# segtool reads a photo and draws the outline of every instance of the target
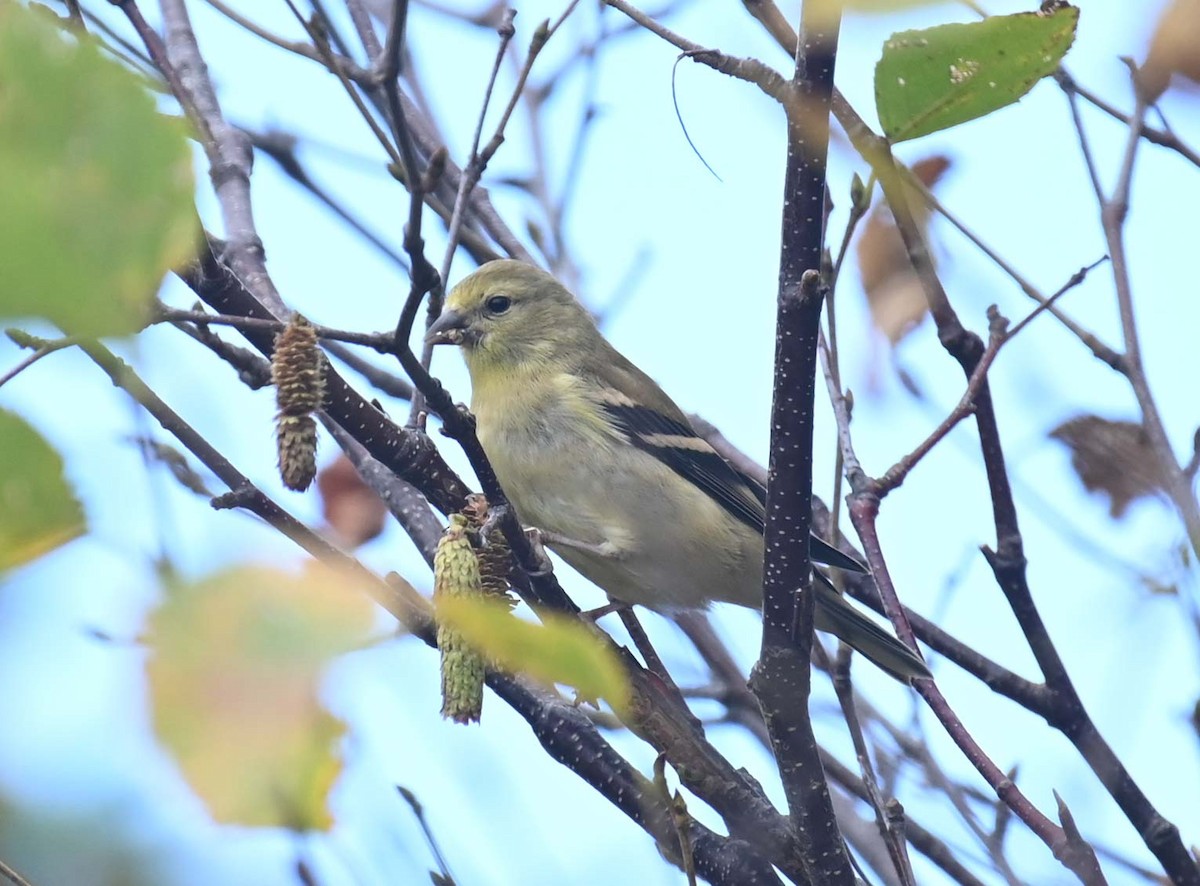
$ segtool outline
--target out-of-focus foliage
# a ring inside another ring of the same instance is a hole
[[[11,413],[0,411],[0,545],[0,572],[32,560],[83,533],[86,527],[82,509],[64,478],[61,458],[33,428]]]
[[[45,13],[0,0],[0,207],[0,317],[43,316],[70,333],[112,335],[134,332],[144,319],[164,273],[192,255],[196,227],[190,150],[182,123],[159,114],[144,83],[130,70],[106,56],[88,36],[68,37]]]
[[[1146,60],[1138,74],[1139,83],[1148,100],[1157,100],[1167,88],[1172,74],[1178,74],[1194,83],[1200,83],[1200,0],[1174,0],[1160,17],[1151,42]]]
[[[333,823],[325,800],[341,766],[336,746],[346,727],[319,704],[318,676],[331,657],[361,646],[371,623],[371,607],[345,577],[317,567],[298,577],[258,567],[225,571],[197,584],[172,586],[163,605],[152,616],[149,628],[150,655],[147,666],[157,734],[173,752],[191,786],[204,799],[217,821],[249,825],[282,825],[296,830],[327,829]]]
[[[1052,430],[1048,435],[1060,441],[1072,451],[1072,465],[1086,489],[1105,493],[1111,499],[1110,513],[1113,518],[1122,518],[1130,504],[1140,498],[1151,496],[1162,492],[1162,480],[1155,469],[1156,462],[1145,429],[1138,423],[1105,419],[1094,415],[1085,415],[1070,419]]]
[[[355,548],[375,538],[383,531],[388,509],[376,492],[366,485],[346,455],[340,455],[318,473],[316,482],[323,506],[323,517],[338,539],[349,548]]]
[[[856,250],[860,276],[874,324],[894,347],[928,314],[928,304],[922,284],[915,271],[893,217],[885,201],[880,200],[872,209],[865,222]],[[933,187],[950,166],[949,158],[938,155],[921,160],[912,166],[912,173],[927,187]],[[931,212],[925,201],[913,192],[908,203],[921,232],[926,232]]]
[[[449,623],[488,658],[507,670],[527,675],[547,684],[562,683],[576,688],[581,697],[588,699],[602,698],[615,708],[622,709],[628,702],[628,687],[622,667],[606,644],[585,627],[567,618],[544,615],[543,624],[532,624],[511,614],[507,606],[485,598],[448,598],[437,601],[438,620]]]

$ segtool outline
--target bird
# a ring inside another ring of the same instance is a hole
[[[728,461],[694,430],[684,413],[650,377],[616,350],[602,335],[589,312],[554,276],[534,265],[509,258],[487,262],[455,284],[425,338],[430,345],[457,345],[463,354],[472,385],[471,403],[478,439],[505,493],[524,526],[537,528],[547,546],[617,603],[641,605],[663,612],[725,602],[761,609],[766,490]],[[843,640],[901,682],[932,676],[921,657],[845,599],[822,570],[814,568],[815,626]],[[811,540],[812,560],[835,568],[864,572],[866,567],[814,535]]]

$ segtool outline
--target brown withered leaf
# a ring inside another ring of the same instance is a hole
[[[1161,494],[1163,486],[1144,428],[1138,423],[1105,419],[1094,415],[1082,415],[1063,423],[1050,432],[1049,436],[1060,441],[1071,450],[1073,467],[1087,490],[1103,492],[1111,498],[1110,515],[1114,518],[1122,517],[1130,504],[1140,498]]]
[[[921,322],[928,309],[922,285],[910,261],[892,215],[885,202],[881,199],[872,209],[866,219],[856,249],[860,275],[874,324],[893,346]],[[926,187],[933,187],[951,165],[946,156],[935,155],[914,163],[911,170]],[[919,195],[912,194],[909,203],[916,222],[924,235],[931,213]]]
[[[1148,101],[1156,101],[1168,87],[1173,74],[1178,74],[1196,83],[1200,83],[1200,0],[1173,0],[1160,17],[1150,43],[1145,63],[1138,72],[1138,84]]]
[[[387,513],[387,506],[362,479],[350,460],[343,454],[317,474],[317,488],[322,501],[324,519],[344,545],[353,549],[377,537],[383,530]]]

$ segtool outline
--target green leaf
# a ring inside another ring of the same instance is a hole
[[[915,138],[977,118],[1019,100],[1039,80],[1054,71],[1074,40],[1080,10],[1064,3],[1042,12],[995,16],[969,24],[949,24],[922,30],[899,32],[888,39],[874,75],[878,115],[885,134],[894,142]]]
[[[618,712],[628,707],[629,689],[623,667],[608,645],[590,630],[576,621],[551,614],[544,615],[542,624],[529,623],[511,614],[508,606],[485,598],[449,597],[435,601],[438,619],[449,624],[481,652],[504,669],[529,676],[546,684],[561,683],[575,687],[585,699],[603,698]]]
[[[145,317],[164,273],[193,255],[196,229],[190,150],[182,122],[156,113],[154,99],[138,76],[104,55],[91,38],[67,36],[42,12],[0,0],[0,208],[0,317],[43,316],[72,334],[117,335],[135,331]]]
[[[62,461],[58,454],[33,428],[11,413],[0,410],[0,504],[0,572],[30,561],[80,535],[87,529],[82,509],[64,478]]]
[[[297,831],[328,828],[333,824],[326,799],[341,769],[338,747],[346,726],[320,706],[317,689],[321,671],[333,656],[361,647],[372,623],[373,608],[348,577],[315,567],[299,577],[265,569],[233,569],[196,584],[173,587],[150,621],[148,673],[156,733],[173,753],[189,783],[219,822],[255,826],[282,826]]]

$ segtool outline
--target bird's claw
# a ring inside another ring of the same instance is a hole
[[[500,521],[506,517],[509,512],[509,507],[506,505],[492,506],[486,506],[486,499],[484,499],[484,505],[486,509],[486,516],[483,521],[480,528],[480,534],[486,545],[493,536],[493,533],[497,531]]]
[[[543,532],[535,527],[527,527],[524,531],[529,542],[534,556],[539,565],[536,570],[529,573],[532,577],[539,577],[549,574],[552,570],[552,564],[543,544]]]

